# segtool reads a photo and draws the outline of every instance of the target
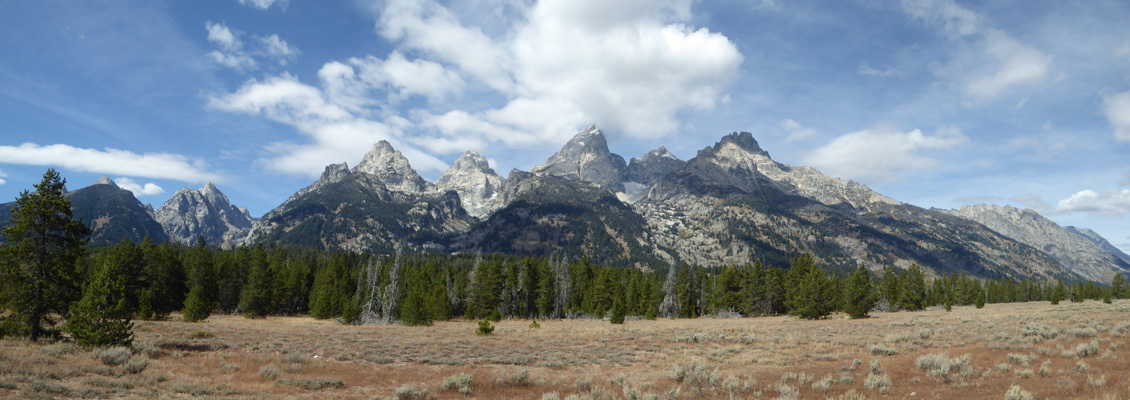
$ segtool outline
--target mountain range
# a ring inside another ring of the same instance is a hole
[[[645,268],[658,264],[743,264],[754,261],[783,266],[796,254],[809,253],[828,269],[846,271],[860,264],[876,272],[889,264],[904,268],[916,263],[936,275],[962,272],[976,277],[1110,281],[1115,274],[1130,274],[1130,258],[1093,231],[1058,225],[1031,210],[989,205],[967,206],[957,210],[926,209],[891,199],[861,184],[830,177],[813,168],[776,163],[748,132],[730,134],[684,161],[662,146],[628,162],[609,151],[605,135],[593,125],[575,135],[543,164],[526,171],[513,170],[503,179],[480,153],[466,151],[435,183],[423,179],[404,156],[386,141],[377,142],[352,170],[346,163],[329,165],[318,179],[257,220],[235,205],[211,182],[200,189],[182,189],[158,209],[146,206],[106,177],[87,187],[67,194],[77,215],[94,228],[93,243],[100,244],[145,237],[190,244],[200,235],[210,244],[228,246],[274,243],[353,251],[499,252],[520,255],[587,257],[591,262]],[[0,205],[0,221],[7,222],[12,203]]]

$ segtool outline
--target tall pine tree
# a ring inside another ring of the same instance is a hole
[[[64,327],[78,344],[85,346],[129,345],[132,341],[132,326],[131,319],[133,312],[127,289],[129,279],[124,272],[131,267],[119,263],[114,257],[108,257],[94,273],[84,290],[83,297],[70,308],[70,317]]]
[[[187,255],[185,263],[191,274],[191,286],[182,311],[184,322],[199,322],[208,318],[216,306],[216,298],[218,290],[217,278],[211,252],[207,247],[202,236],[198,236],[197,244]]]
[[[843,307],[852,319],[864,318],[868,317],[868,313],[875,305],[877,301],[877,296],[873,289],[870,274],[861,264],[856,270],[849,275],[845,289],[843,300]]]
[[[73,216],[70,202],[65,196],[65,180],[53,169],[48,169],[39,184],[34,185],[35,191],[23,190],[11,211],[10,225],[2,230],[7,242],[0,250],[0,307],[7,309],[7,313],[0,312],[0,336],[12,335],[29,337],[35,342],[43,335],[54,336],[58,333],[54,328],[56,315],[66,316],[72,302],[81,295],[75,274],[76,260],[83,254],[85,241],[91,230]]]

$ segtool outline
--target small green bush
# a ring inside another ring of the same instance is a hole
[[[395,392],[395,398],[398,400],[414,400],[418,399],[422,400],[428,398],[428,391],[425,389],[419,389],[413,384],[406,384],[397,388]]]
[[[541,326],[540,325],[536,320],[533,320],[529,326],[530,329],[540,329]]]
[[[1018,385],[1012,385],[1010,389],[1006,392],[1005,397],[1006,400],[1032,400],[1033,396],[1029,392],[1025,391]]]
[[[484,319],[480,320],[476,334],[480,336],[487,336],[492,334],[495,328],[488,320]]]
[[[206,331],[196,331],[187,335],[187,339],[209,339],[214,337],[215,335],[214,333]]]
[[[82,351],[81,347],[73,343],[63,342],[58,342],[41,348],[41,353],[54,357],[59,358],[76,354]]]

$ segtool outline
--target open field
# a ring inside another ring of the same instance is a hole
[[[988,305],[982,311],[969,307],[923,312],[878,313],[866,320],[801,321],[790,317],[643,321],[634,319],[619,327],[603,321],[539,321],[540,329],[531,329],[529,320],[500,321],[493,336],[475,336],[475,322],[440,322],[431,327],[377,326],[345,326],[303,317],[248,320],[238,316],[213,316],[206,323],[192,324],[177,321],[139,322],[135,330],[135,355],[126,362],[127,354],[81,349],[67,343],[37,344],[13,340],[0,341],[0,397],[173,398],[409,398],[426,390],[428,398],[673,398],[839,398],[850,391],[868,399],[1003,398],[1014,383],[1038,398],[1130,399],[1130,300],[1107,305],[1093,301],[1052,306],[1046,302]],[[470,384],[461,384],[453,377],[460,373],[471,374]]]

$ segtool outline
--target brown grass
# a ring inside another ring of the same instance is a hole
[[[475,321],[444,321],[431,327],[349,326],[302,317],[279,317],[251,320],[236,316],[213,316],[206,323],[193,324],[172,320],[139,322],[135,334],[135,351],[150,359],[147,369],[137,374],[100,362],[97,351],[15,340],[0,340],[0,397],[142,398],[199,396],[248,398],[281,397],[370,399],[377,396],[394,397],[398,388],[413,385],[440,399],[539,398],[553,391],[562,399],[572,395],[600,398],[668,398],[676,392],[680,398],[772,398],[792,392],[809,399],[837,398],[851,390],[868,398],[1002,398],[1014,383],[1038,398],[1130,398],[1130,348],[1126,347],[1130,301],[1117,301],[1111,305],[1090,301],[1053,306],[1046,303],[987,305],[982,311],[969,307],[924,312],[878,313],[871,319],[803,321],[789,317],[642,321],[630,320],[621,326],[599,321],[539,321],[541,329],[530,329],[528,320],[501,321],[492,336],[475,336]],[[969,354],[968,369],[955,367],[940,375],[916,367],[918,357],[942,353],[954,360]],[[470,396],[442,388],[444,379],[461,372],[473,375]],[[891,378],[887,393],[864,387],[870,374]],[[281,372],[277,380],[262,377],[259,370],[271,363]],[[897,350],[897,354],[871,351],[876,345]],[[1076,349],[1093,345],[1098,344],[1097,354]],[[1002,363],[1011,367],[1003,372],[995,367]],[[1082,373],[1078,366],[1082,360],[1088,368]]]

